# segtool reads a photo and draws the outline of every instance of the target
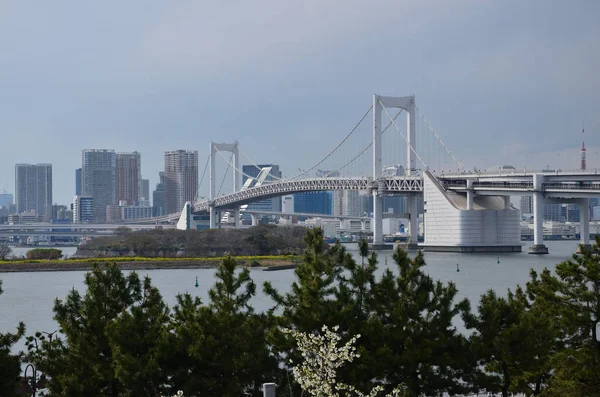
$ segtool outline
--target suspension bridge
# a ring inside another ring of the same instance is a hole
[[[520,173],[513,169],[508,171],[467,170],[464,165],[448,147],[416,104],[415,96],[395,97],[373,95],[373,103],[342,141],[311,166],[290,177],[284,177],[268,172],[242,152],[238,143],[210,143],[210,153],[202,175],[200,186],[209,170],[209,197],[187,204],[181,214],[167,215],[164,219],[179,218],[178,228],[219,227],[224,213],[232,214],[235,227],[240,227],[240,213],[252,202],[296,193],[322,191],[347,191],[358,192],[372,197],[371,225],[374,248],[383,247],[383,198],[387,196],[407,196],[409,248],[417,248],[419,201],[423,200],[422,210],[424,219],[425,249],[463,252],[500,251],[521,251],[520,234],[520,211],[510,205],[510,195],[533,195],[534,217],[534,243],[530,253],[548,253],[547,248],[543,245],[542,226],[543,205],[550,202],[571,203],[581,205],[581,243],[589,245],[589,198],[600,196],[600,177],[596,172],[582,171],[569,172],[524,170]],[[241,157],[260,172],[258,177],[245,173],[240,166]],[[217,191],[217,159],[224,161],[227,165]],[[228,171],[232,170],[231,192],[222,192]],[[391,174],[384,172],[384,165],[396,165],[397,172]],[[406,115],[406,125],[403,130],[397,121],[401,115]],[[372,124],[366,128],[368,115],[372,115]],[[253,183],[242,184],[242,177]],[[319,170],[320,177],[312,175]]]

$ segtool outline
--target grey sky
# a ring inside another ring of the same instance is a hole
[[[578,164],[581,122],[585,120],[589,167],[600,167],[600,116],[598,109],[600,102],[600,1],[509,1],[452,0],[378,1],[240,1],[236,2],[176,1],[37,2],[0,0],[0,188],[13,192],[15,162],[51,162],[54,167],[54,201],[67,204],[74,194],[74,169],[80,166],[82,148],[112,148],[118,151],[141,151],[144,178],[150,178],[152,189],[163,166],[164,150],[199,149],[202,172],[210,140],[229,142],[237,139],[253,161],[279,163],[286,176],[309,166],[335,146],[367,109],[375,92],[384,95],[416,95],[419,106],[455,153],[470,166],[489,167],[506,162],[529,167],[555,166],[574,169]]]

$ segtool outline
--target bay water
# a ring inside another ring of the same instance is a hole
[[[578,241],[546,241],[550,255],[528,255],[528,245],[523,246],[523,253],[470,253],[466,254],[454,253],[428,252],[424,254],[427,265],[425,269],[433,278],[446,282],[453,281],[459,290],[457,299],[468,298],[475,310],[480,296],[489,289],[494,289],[498,294],[505,295],[508,288],[513,289],[519,284],[523,287],[529,279],[530,268],[540,272],[546,267],[552,270],[556,264],[571,258],[577,247]],[[0,332],[14,331],[19,321],[23,321],[27,328],[26,335],[33,335],[36,331],[51,332],[57,330],[58,326],[54,320],[52,308],[56,298],[64,299],[73,287],[85,294],[84,277],[85,271],[62,271],[58,272],[36,272],[0,273],[0,278],[3,282],[4,293],[0,297]],[[169,269],[167,270],[138,270],[140,276],[149,276],[154,284],[160,291],[166,303],[171,307],[176,303],[176,295],[189,292],[192,296],[199,296],[205,303],[208,298],[208,291],[214,283],[215,269]],[[251,269],[251,277],[257,285],[257,295],[253,299],[252,304],[257,311],[267,310],[273,306],[271,299],[262,292],[263,281],[269,281],[281,292],[288,292],[295,277],[294,270],[286,270],[265,272],[260,269]],[[378,251],[380,274],[388,267],[395,272],[395,265],[392,258],[392,251]],[[357,244],[346,244],[347,248],[358,258]],[[74,255],[75,248],[70,251],[63,247],[65,255]],[[24,349],[23,340],[14,348],[18,351]],[[196,276],[199,286],[195,287]]]

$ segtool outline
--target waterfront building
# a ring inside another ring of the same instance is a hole
[[[73,218],[73,223],[90,223],[94,222],[95,217],[94,204],[94,198],[91,196],[86,196],[83,195],[79,196],[75,196],[73,200],[73,205],[72,209],[73,213],[72,220]],[[106,206],[104,212],[106,214]]]
[[[106,206],[115,204],[116,192],[115,186],[116,170],[116,154],[114,150],[104,149],[87,149],[82,151],[82,195],[93,197],[94,221],[98,223],[102,223],[106,221]]]
[[[0,207],[3,207],[8,209],[12,204],[13,206],[13,195],[5,192],[0,194]]]
[[[266,184],[278,180],[278,178],[282,178],[282,173],[280,170],[279,165],[271,164],[264,164],[260,165],[245,165],[242,167],[243,177],[242,182],[244,186],[247,184],[249,177],[254,179],[252,186],[257,186],[257,183]],[[281,197],[276,197],[255,201],[249,204],[247,209],[250,210],[281,212]],[[265,179],[257,180],[262,171]]]
[[[64,205],[59,205],[53,204],[55,205],[48,205],[46,208],[44,216],[44,221],[49,223],[55,220],[60,220],[65,218],[61,218],[61,213],[64,217],[64,213],[67,209],[68,208]]]
[[[15,179],[16,209],[17,213],[28,211],[33,211],[43,216],[46,206],[52,204],[52,164],[16,164],[15,169]]]
[[[134,205],[140,198],[142,189],[141,166],[141,156],[139,152],[135,151],[130,153],[116,153],[115,186],[115,202],[119,203],[124,200],[128,205]]]
[[[544,204],[544,215],[543,217],[544,221],[565,222],[565,217],[563,213],[562,204]]]
[[[77,168],[75,171],[75,195],[82,195],[82,168]]]
[[[141,187],[142,185],[140,196],[140,200],[144,200],[148,201],[151,199],[150,194],[150,184],[148,179],[142,179],[141,182]]]
[[[521,213],[522,215],[527,214],[532,214],[533,212],[533,201],[532,196],[521,196],[520,199],[520,207]]]
[[[282,197],[282,212],[288,214],[293,214],[294,212],[294,195],[287,195]]]
[[[580,208],[578,204],[565,204],[563,207],[565,215],[565,218],[566,222],[580,222]]]
[[[32,210],[33,211],[26,211],[16,214],[10,214],[7,219],[8,223],[12,225],[23,224],[28,224],[35,223],[43,221],[43,217]]]
[[[357,216],[361,215],[361,200],[360,196],[359,191],[347,190],[341,190],[339,191],[334,191],[333,198],[333,215],[346,216]]]
[[[125,220],[129,220],[149,218],[153,216],[153,209],[151,206],[137,205],[127,205],[123,200],[120,205],[113,205],[107,206],[107,223],[117,223],[121,222]]]
[[[155,190],[154,189],[152,198],[153,210],[153,216],[160,216],[165,215],[165,205],[164,207],[165,199],[164,174],[164,172],[159,172],[159,183],[157,183]]]
[[[198,184],[198,151],[177,150],[173,151],[166,151],[164,157],[164,176],[165,198],[164,205],[166,214],[177,213],[181,212],[186,201],[194,202],[197,194]]]
[[[327,191],[318,191],[314,192],[307,192],[294,194],[294,213],[305,213],[331,215],[332,214],[333,196],[333,192]]]

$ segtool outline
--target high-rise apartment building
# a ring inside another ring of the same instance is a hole
[[[333,197],[333,215],[346,216],[360,216],[361,214],[362,205],[360,196],[359,191],[349,190],[340,190],[334,192]]]
[[[521,196],[520,199],[520,206],[521,214],[533,214],[533,197],[531,196]]]
[[[45,211],[46,206],[52,204],[52,164],[17,164],[15,167],[15,182],[16,204],[17,213],[28,211],[34,211],[39,215],[43,215]]]
[[[186,201],[194,201],[196,197],[198,186],[198,151],[174,150],[176,151],[165,151],[165,162],[164,178],[165,186],[165,211],[167,214],[181,212]]]
[[[141,186],[142,186],[140,195],[140,199],[148,201],[150,200],[150,183],[148,179],[142,179],[141,182],[142,180]]]
[[[94,199],[90,196],[75,196],[73,200],[73,223],[89,223],[94,222],[95,213],[94,208]]]
[[[153,192],[152,202],[153,206],[153,216],[160,216],[165,215],[165,195],[164,172],[159,172],[159,184],[158,182],[155,189]]]
[[[298,193],[294,195],[294,213],[305,213],[331,215],[332,213],[332,201],[333,193],[329,191],[317,191],[313,192]]]
[[[115,180],[116,176],[116,155],[114,150],[102,149],[87,149],[82,151],[82,195],[93,197],[94,217],[95,222],[102,223],[106,221],[106,206],[115,204],[116,194]]]
[[[115,203],[119,203],[124,202],[128,205],[134,205],[140,200],[142,187],[141,168],[141,153],[137,152],[125,153],[116,153],[115,187]]]
[[[77,168],[75,171],[75,195],[82,195],[82,168]]]

